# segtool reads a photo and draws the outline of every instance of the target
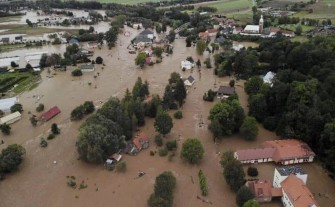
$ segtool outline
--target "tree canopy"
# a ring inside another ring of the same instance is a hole
[[[163,111],[159,111],[157,115],[155,121],[154,126],[156,130],[156,131],[163,135],[164,135],[168,134],[171,130],[173,126],[173,124],[172,119],[170,115]]]
[[[258,134],[258,131],[257,122],[255,118],[250,116],[246,116],[240,128],[240,132],[242,137],[246,140],[252,141],[250,140],[255,140]]]
[[[227,183],[234,192],[237,192],[241,186],[243,186],[245,182],[245,174],[241,162],[237,160],[233,157],[233,152],[227,151],[222,157],[221,164],[223,168],[223,174]]]
[[[250,200],[255,198],[255,196],[251,190],[247,186],[243,185],[238,191],[236,197],[236,202],[239,207],[243,207],[245,203],[246,203]]]
[[[202,159],[204,155],[204,149],[202,144],[198,139],[194,138],[192,139],[187,139],[183,144],[181,152],[181,158],[185,160],[191,164],[198,164]]]
[[[16,171],[23,160],[23,156],[25,155],[25,150],[21,145],[15,144],[11,144],[13,145],[9,145],[7,148],[3,149],[0,155],[0,173],[7,173],[11,172]]]
[[[173,204],[173,194],[175,190],[176,186],[176,179],[174,175],[170,171],[166,171],[156,177],[154,189],[154,192],[150,197],[148,201],[148,206],[151,207],[171,207]]]

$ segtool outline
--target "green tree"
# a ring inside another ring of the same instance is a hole
[[[36,111],[39,112],[40,112],[44,110],[44,104],[41,103],[37,106]]]
[[[174,118],[179,119],[183,118],[183,114],[182,111],[179,110],[174,113]]]
[[[6,135],[9,135],[11,131],[11,127],[5,123],[1,125],[0,126],[1,132]]]
[[[241,162],[235,159],[233,159],[227,163],[225,162],[222,163],[226,163],[224,167],[224,171],[223,172],[225,179],[227,183],[234,192],[237,192],[242,185],[243,187],[245,180],[245,175]]]
[[[84,113],[87,114],[93,113],[95,111],[95,107],[93,102],[91,101],[85,101],[83,105]]]
[[[192,139],[187,139],[183,144],[181,152],[181,158],[187,161],[191,164],[198,164],[202,159],[204,155],[204,150],[203,146],[199,140],[194,138]]]
[[[208,189],[205,175],[201,169],[198,174],[200,187],[201,191],[203,196],[207,196],[208,194]]]
[[[22,105],[18,103],[17,103],[12,106],[10,108],[11,113],[13,113],[17,111],[21,113],[22,113],[23,109]]]
[[[168,134],[171,130],[173,126],[172,118],[165,112],[162,111],[158,113],[155,119],[154,128],[155,126],[156,131],[163,135],[164,135]]]
[[[176,84],[176,86],[174,92],[174,96],[176,101],[178,101],[180,108],[183,105],[184,101],[185,100],[187,95],[186,88],[184,84],[184,82],[180,77]]]
[[[72,76],[82,76],[83,74],[81,70],[80,69],[76,69],[71,72]]]
[[[249,101],[248,99],[249,105],[249,115],[253,116],[254,117],[259,121],[262,122],[267,115],[267,103],[264,94],[261,93],[257,93],[259,94],[249,96]]]
[[[36,126],[38,121],[37,122],[36,115],[35,117],[34,115],[30,117],[30,121],[33,126]]]
[[[255,196],[251,190],[250,191],[249,187],[245,186],[241,186],[241,187],[238,191],[236,197],[236,202],[239,207],[243,207],[244,204],[248,201],[255,198]]]
[[[166,171],[156,177],[154,189],[154,192],[150,197],[148,201],[148,206],[151,207],[171,207],[173,203],[173,194],[175,190],[176,186],[176,179],[173,174],[169,171]]]
[[[138,54],[135,60],[135,64],[140,66],[141,68],[144,67],[146,57],[147,57],[146,53],[142,52],[138,53]]]
[[[227,151],[222,154],[220,163],[223,168],[225,168],[227,165],[228,164],[231,162],[235,161],[234,152],[232,151]]]
[[[58,124],[54,123],[51,125],[51,130],[52,134],[56,135],[59,134],[60,134],[60,130],[57,125]]]
[[[162,31],[162,27],[158,22],[156,25],[156,30],[157,34],[160,34]]]
[[[249,200],[243,204],[243,207],[260,207],[259,203],[255,200],[253,199],[251,200]]]
[[[175,100],[174,95],[173,89],[170,84],[166,86],[163,98],[163,105],[164,109],[169,109],[173,108],[174,100]]]
[[[8,173],[11,172],[16,171],[23,160],[23,156],[25,155],[25,150],[21,145],[15,144],[11,144],[13,145],[9,145],[7,148],[3,149],[0,155],[0,172]]]
[[[254,76],[252,77],[246,82],[245,83],[245,92],[250,95],[257,94],[260,90],[263,84],[263,79],[258,76]]]
[[[118,38],[118,31],[119,31],[117,27],[113,27],[109,29],[105,34],[105,39],[109,48],[110,49],[115,46],[115,44]]]
[[[139,99],[144,100],[144,98],[148,95],[149,95],[148,83],[146,80],[145,83],[143,83],[141,77],[138,77],[138,78],[133,88],[132,93],[134,99],[141,98]]]
[[[295,30],[295,32],[299,37],[302,33],[302,26],[300,25],[298,25]]]
[[[85,115],[84,112],[85,110],[83,105],[81,105],[72,110],[71,115],[71,120],[73,121],[77,120],[81,120],[84,116]]]
[[[95,61],[96,64],[102,64],[103,62],[103,58],[102,58],[99,56],[98,56]]]
[[[250,140],[248,141],[255,140],[258,134],[258,131],[257,122],[255,118],[250,116],[247,116],[244,120],[242,125],[241,125],[240,130],[241,136],[246,140]]]
[[[205,50],[207,47],[207,46],[206,42],[202,40],[198,40],[196,44],[196,49],[198,54],[201,55],[202,55]]]

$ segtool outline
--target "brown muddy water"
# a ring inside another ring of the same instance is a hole
[[[217,88],[221,85],[228,85],[230,78],[218,78],[213,75],[213,70],[202,68],[200,73],[198,70],[181,72],[180,61],[189,56],[203,61],[206,57],[196,55],[195,47],[186,48],[184,40],[179,39],[175,41],[173,55],[165,56],[162,63],[151,66],[147,66],[142,70],[137,68],[134,63],[135,55],[129,54],[126,48],[138,31],[131,30],[131,37],[120,36],[117,46],[111,50],[104,48],[100,50],[96,48],[94,57],[101,56],[107,66],[98,66],[95,72],[86,73],[81,77],[71,77],[71,70],[60,72],[42,73],[42,81],[38,87],[19,96],[20,102],[24,105],[23,119],[12,125],[12,134],[8,136],[0,135],[5,142],[0,148],[5,148],[8,144],[17,143],[23,145],[27,151],[25,159],[18,172],[10,175],[0,183],[1,207],[10,207],[14,206],[25,207],[51,207],[76,206],[81,207],[102,206],[143,207],[147,206],[147,200],[153,191],[155,177],[164,171],[169,170],[173,172],[177,179],[177,187],[174,200],[174,207],[213,206],[235,207],[235,194],[231,192],[224,180],[219,162],[221,152],[229,149],[233,150],[241,148],[258,147],[262,141],[278,138],[273,134],[261,127],[258,138],[255,142],[246,142],[236,135],[226,139],[215,145],[207,127],[209,123],[207,117],[210,109],[214,103],[203,102],[202,97],[205,91]],[[70,122],[69,118],[71,110],[87,100],[91,100],[99,107],[101,102],[112,96],[122,97],[127,88],[131,89],[139,76],[150,83],[150,92],[162,96],[170,74],[176,70],[184,77],[191,75],[196,79],[196,83],[190,88],[183,110],[184,119],[174,121],[174,127],[166,139],[170,140],[177,139],[179,145],[176,156],[170,162],[167,157],[149,156],[150,150],[157,151],[153,141],[154,134],[153,119],[147,119],[146,125],[140,129],[151,136],[151,144],[150,148],[141,152],[136,156],[123,156],[128,168],[126,173],[122,174],[105,170],[102,165],[91,165],[78,160],[78,155],[75,148],[80,122]],[[313,193],[321,193],[330,197],[316,197],[323,207],[330,203],[334,203],[335,185],[316,163],[302,166],[309,172],[308,185]],[[185,138],[199,138],[205,147],[205,156],[203,162],[195,167],[183,162],[179,157],[180,148]],[[34,110],[39,103],[43,103],[47,109],[56,105],[63,111],[58,116],[48,122],[36,127],[32,127],[29,120],[29,112],[38,115]],[[46,137],[52,123],[57,123],[61,129],[61,134],[54,139],[50,141],[47,148],[39,148],[40,137]],[[203,170],[206,175],[209,189],[209,194],[205,199],[213,205],[196,198],[201,195],[199,187],[198,174],[199,169]],[[272,180],[274,165],[270,164],[258,165],[261,178]],[[66,176],[75,176],[78,186],[83,180],[89,186],[85,189],[79,190],[68,187]],[[247,96],[243,89],[243,81],[238,81],[236,88],[243,108],[247,111]],[[146,172],[146,176],[136,179],[138,170]],[[281,206],[280,202],[263,205],[273,207]],[[98,78],[93,77],[99,73]],[[41,97],[38,101],[36,96]]]

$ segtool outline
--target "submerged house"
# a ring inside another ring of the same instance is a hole
[[[43,113],[41,117],[40,118],[41,120],[46,121],[50,120],[51,119],[57,115],[61,112],[59,108],[56,106],[53,107],[47,111]]]
[[[217,98],[223,99],[221,98],[227,98],[232,95],[235,94],[235,89],[234,87],[226,86],[220,86],[217,92]]]
[[[315,154],[310,148],[307,144],[295,139],[289,139],[285,140],[281,140],[267,141],[263,143],[261,148],[239,150],[234,153],[234,157],[238,160],[243,164],[252,163],[274,162],[278,164],[286,165],[309,162],[313,162]]]
[[[133,155],[135,155],[141,151],[143,149],[147,149],[149,146],[149,138],[146,134],[142,132],[142,133],[137,134],[128,144],[125,149],[126,153]]]
[[[192,86],[195,82],[195,78],[194,80],[193,76],[190,75],[187,79],[184,80],[185,87],[186,86]]]
[[[195,64],[189,61],[185,60],[186,61],[181,61],[181,68],[184,70],[188,70],[192,69],[195,65]]]
[[[9,125],[21,119],[21,115],[20,112],[17,111],[1,118],[0,119],[0,124],[5,124]]]
[[[78,68],[83,72],[92,72],[96,69],[95,68],[94,64],[84,64],[86,65],[82,65]]]

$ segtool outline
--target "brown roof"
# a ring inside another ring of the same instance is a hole
[[[236,151],[236,153],[238,157],[237,159],[241,161],[248,160],[252,160],[268,158],[272,158],[273,154],[274,154],[275,150],[274,148],[259,148],[255,149],[251,149],[241,150]]]
[[[133,143],[137,149],[142,149],[142,146],[144,143],[149,141],[149,137],[144,133],[140,133],[138,134],[134,137],[132,143],[133,141]]]
[[[282,197],[282,188],[271,188],[271,193],[272,197]]]
[[[281,140],[267,141],[263,143],[263,147],[266,148],[274,148],[276,149],[273,155],[273,159],[275,162],[279,162],[285,160],[297,159],[311,156],[315,156],[315,154],[306,143],[304,143],[298,140],[293,139],[289,139],[287,140]]]
[[[235,89],[234,87],[226,86],[220,86],[217,92],[221,94],[228,95],[233,95],[235,93]]]
[[[261,180],[257,181],[249,181],[248,184],[250,189],[254,194],[256,198],[268,197],[272,197],[271,190],[271,183],[269,181],[265,180]]]
[[[299,179],[299,178],[292,174],[291,173],[281,184],[283,190],[287,195],[292,203],[294,207],[307,207],[315,205],[316,207],[320,207],[319,206],[314,199],[313,195],[307,187],[308,186],[304,185],[303,181]]]
[[[209,35],[209,33],[207,32],[201,32],[198,34],[199,38],[207,38]]]
[[[207,32],[210,33],[217,33],[219,31],[216,29],[208,29]]]

